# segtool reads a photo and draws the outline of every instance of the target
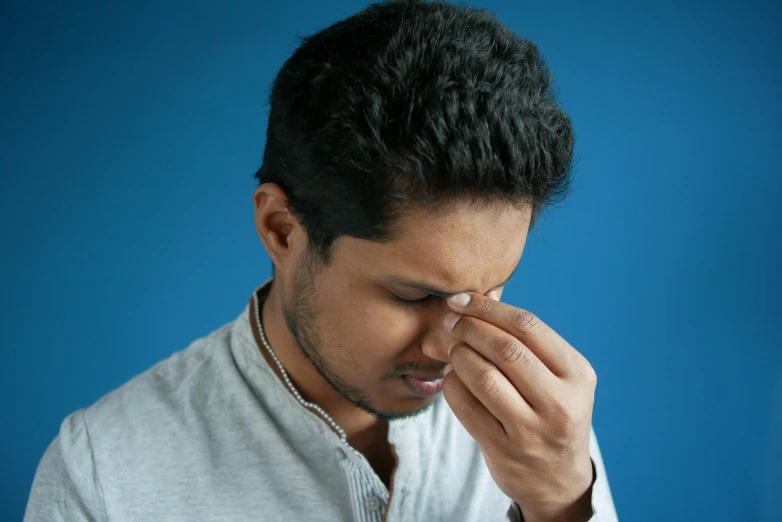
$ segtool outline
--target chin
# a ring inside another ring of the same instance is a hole
[[[437,398],[437,395],[428,397],[390,397],[386,400],[375,402],[371,412],[376,416],[388,420],[392,420],[415,416],[422,413],[430,408]]]

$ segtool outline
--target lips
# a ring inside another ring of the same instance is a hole
[[[409,375],[406,375],[402,377],[409,387],[417,396],[428,397],[438,394],[442,389],[443,382],[442,378],[436,379],[432,379],[430,375],[427,379],[424,379]]]
[[[422,380],[430,381],[439,380],[443,379],[445,377],[441,374],[432,375],[418,374],[406,374],[406,376],[411,377]]]

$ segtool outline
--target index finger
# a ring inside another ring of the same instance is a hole
[[[470,292],[451,296],[448,300],[449,306],[458,313],[478,318],[498,327],[515,337],[524,343],[553,374],[562,377],[570,377],[579,374],[578,361],[582,356],[564,339],[535,315],[530,312],[476,293]],[[469,295],[469,302],[464,306],[458,306],[458,296]]]

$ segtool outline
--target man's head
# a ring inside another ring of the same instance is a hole
[[[274,264],[275,291],[279,292],[286,324],[301,350],[330,385],[355,404],[381,417],[392,418],[412,414],[431,404],[432,399],[414,395],[399,376],[410,373],[441,374],[449,337],[441,323],[449,308],[441,295],[429,295],[400,281],[410,279],[447,294],[467,290],[485,293],[506,282],[519,262],[528,232],[544,207],[565,197],[570,185],[573,139],[569,118],[555,103],[550,74],[532,43],[514,36],[487,13],[448,4],[413,1],[379,3],[306,39],[285,64],[274,81],[263,166],[256,175],[260,185],[255,194],[257,230]],[[410,305],[399,301],[426,298]]]

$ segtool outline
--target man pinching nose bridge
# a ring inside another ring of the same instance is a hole
[[[201,337],[90,405],[67,416],[39,464],[25,515],[26,522],[167,520],[295,521],[614,522],[616,514],[592,422],[596,373],[584,356],[538,316],[501,296],[519,266],[529,232],[546,206],[565,197],[570,187],[574,137],[570,119],[555,99],[552,75],[535,44],[511,31],[491,14],[459,4],[410,0],[376,3],[303,39],[272,80],[263,157],[252,194],[253,227],[272,265],[272,274],[249,289],[231,321],[204,331]]]

